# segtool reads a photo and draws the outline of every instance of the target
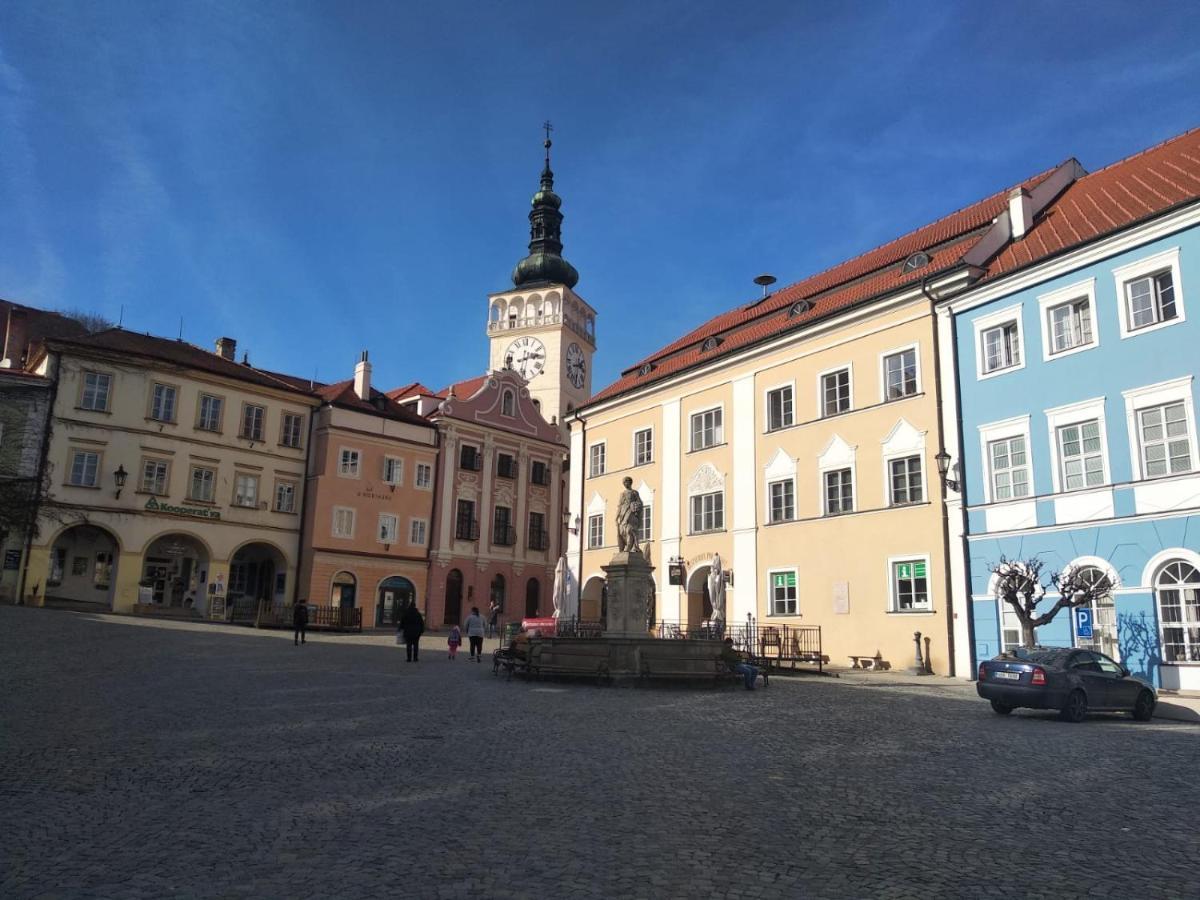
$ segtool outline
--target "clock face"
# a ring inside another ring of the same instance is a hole
[[[586,371],[586,360],[583,352],[577,343],[571,342],[567,349],[565,359],[566,372],[571,383],[577,389],[582,388],[584,384]]]
[[[546,358],[546,350],[541,341],[532,337],[521,337],[511,343],[505,353],[505,365],[519,374],[528,381],[540,374],[544,369]]]

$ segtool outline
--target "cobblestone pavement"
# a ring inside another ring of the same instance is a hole
[[[496,680],[487,665],[446,661],[441,637],[425,641],[423,662],[408,666],[387,639],[322,637],[299,649],[282,635],[0,606],[0,897],[709,897],[760,898],[1195,897],[1200,889],[1200,839],[1193,820],[1200,805],[1200,728],[1174,723],[1138,724],[1115,715],[1072,726],[1040,713],[1001,718],[963,690],[841,685],[828,679],[774,679],[769,689],[628,689]]]

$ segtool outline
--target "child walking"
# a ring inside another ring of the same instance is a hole
[[[448,658],[453,661],[462,642],[462,635],[459,626],[454,625],[449,632],[448,643]]]

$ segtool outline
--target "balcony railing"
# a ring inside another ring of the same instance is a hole
[[[498,524],[494,527],[491,539],[491,543],[496,546],[511,546],[515,545],[517,535],[516,528],[510,525]]]
[[[476,521],[470,522],[460,521],[456,523],[455,536],[457,540],[476,541],[479,539],[479,523]]]

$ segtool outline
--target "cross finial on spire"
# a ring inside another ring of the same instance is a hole
[[[543,123],[543,127],[546,133],[546,137],[544,142],[544,146],[546,150],[546,164],[549,165],[551,141],[550,134],[553,129],[552,123],[548,119]]]

